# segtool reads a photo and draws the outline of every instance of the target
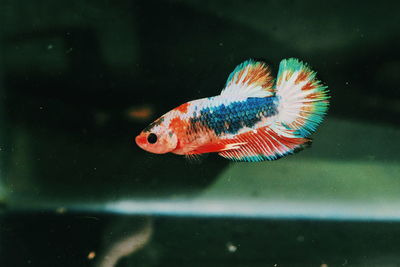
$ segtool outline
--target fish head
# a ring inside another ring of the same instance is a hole
[[[145,128],[135,139],[137,145],[144,150],[153,153],[158,154],[162,154],[167,153],[172,151],[176,148],[178,144],[178,140],[176,135],[164,122],[164,117],[161,117],[155,121]]]

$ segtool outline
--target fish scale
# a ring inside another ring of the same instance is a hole
[[[190,119],[189,123],[193,125],[199,123],[204,127],[211,129],[218,136],[225,134],[235,134],[244,127],[252,128],[256,123],[260,122],[263,117],[267,118],[276,114],[276,97],[267,97],[265,98],[249,98],[245,100],[232,102],[233,103],[227,105],[223,104],[215,106],[209,106],[201,109],[199,115]],[[214,101],[212,100],[206,99],[203,101]]]

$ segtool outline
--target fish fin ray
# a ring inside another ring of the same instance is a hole
[[[273,79],[271,75],[269,67],[263,62],[250,59],[238,65],[228,78],[225,87],[221,92],[221,96],[235,96],[258,97],[266,97],[274,95],[273,83]]]
[[[202,145],[193,149],[190,153],[191,154],[199,154],[215,152],[224,151],[226,148],[227,144],[219,143],[221,142],[217,142],[215,143],[211,143]]]
[[[303,137],[307,137],[315,131],[317,126],[321,123],[327,111],[329,104],[329,91],[316,77],[316,73],[310,69],[308,65],[294,58],[289,58],[281,61],[277,77],[276,94],[279,100],[278,109],[278,116],[277,121],[281,123],[290,129],[296,130],[295,134],[299,135]]]
[[[227,158],[234,161],[242,161],[253,162],[269,160],[275,160],[287,155],[292,154],[301,150],[308,146],[311,142],[311,139],[299,137],[293,130],[289,130],[283,127],[278,130],[282,131],[277,133],[276,129],[268,127],[264,127],[257,130],[257,134],[251,131],[241,134],[230,140],[226,140],[226,142],[234,144],[241,143],[241,145],[232,147],[232,149],[221,151],[218,154],[223,157]]]
[[[203,162],[203,160],[207,154],[187,154],[185,155],[184,155],[186,160],[189,162],[193,164],[199,164]]]

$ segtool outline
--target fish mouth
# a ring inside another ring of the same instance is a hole
[[[135,142],[138,146],[144,150],[145,150],[144,145],[146,142],[146,137],[142,135],[139,135],[135,137]]]

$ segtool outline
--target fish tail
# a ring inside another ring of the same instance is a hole
[[[279,103],[277,108],[278,112],[277,121],[278,125],[289,130],[293,130],[293,135],[305,138],[309,136],[316,131],[317,126],[322,122],[329,105],[329,98],[327,86],[322,85],[320,81],[316,78],[316,72],[312,71],[308,65],[294,58],[289,58],[281,61],[278,74],[276,88],[276,93]]]
[[[329,105],[329,98],[327,86],[322,85],[320,81],[316,79],[316,73],[310,69],[307,65],[296,59],[290,58],[281,61],[275,88],[275,95],[277,99],[277,112],[274,119],[274,122],[266,126],[238,135],[234,138],[226,141],[232,149],[227,149],[219,152],[219,155],[235,161],[251,161],[276,160],[286,155],[294,153],[301,150],[310,145],[312,140],[308,137],[315,131],[317,126],[321,123]]]

